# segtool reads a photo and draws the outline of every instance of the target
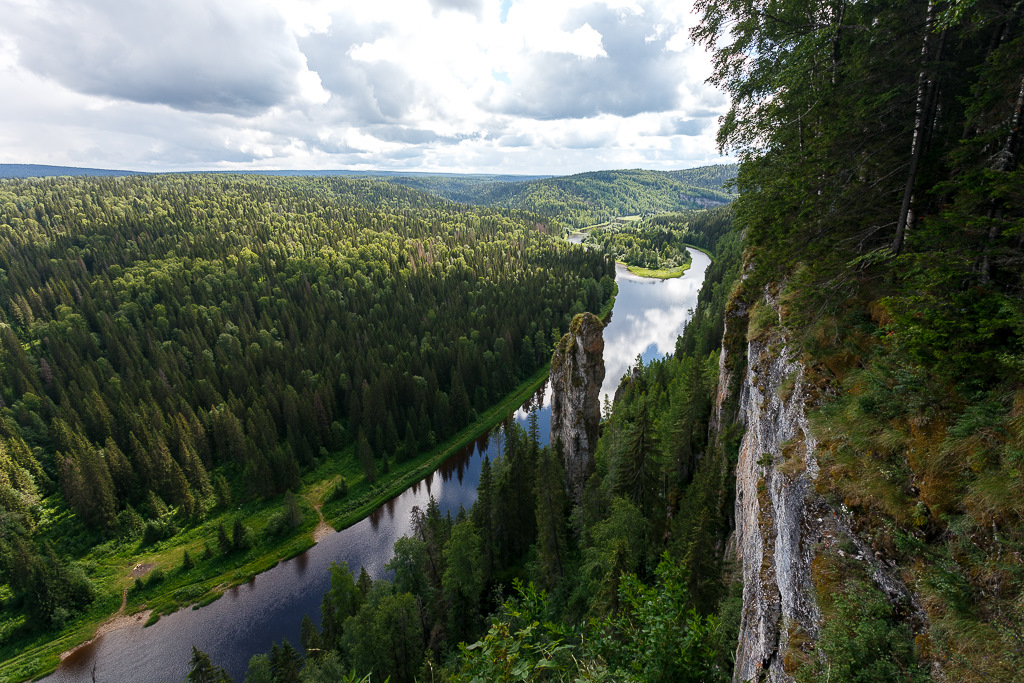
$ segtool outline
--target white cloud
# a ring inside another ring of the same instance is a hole
[[[709,72],[708,57],[684,39],[694,19],[687,6],[665,0],[591,2],[584,0],[403,0],[369,3],[349,0],[157,1],[0,0],[0,92],[0,141],[7,161],[174,170],[193,168],[404,168],[472,172],[570,173],[597,168],[623,167],[680,168],[714,160],[714,121],[723,111],[726,99],[703,83]]]
[[[273,8],[246,4],[216,4],[198,0],[179,0],[173,4],[160,0],[136,0],[126,3],[115,0],[94,0],[87,4],[63,0],[43,0],[36,4],[6,3],[5,24],[19,51],[22,66],[78,92],[138,102],[165,104],[178,109],[214,113],[224,112],[250,114],[280,103],[297,91],[297,78],[302,62],[293,37],[285,31],[285,22]]]

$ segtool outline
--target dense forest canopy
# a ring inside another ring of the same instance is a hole
[[[107,534],[133,535],[147,521],[147,535],[172,534],[228,501],[274,495],[298,486],[300,473],[325,457],[357,458],[367,479],[458,431],[542,365],[575,312],[598,310],[613,293],[613,264],[602,255],[551,237],[548,219],[507,209],[470,208],[377,180],[200,175],[12,180],[0,183],[0,575],[4,591],[4,638],[62,623],[91,599],[88,582],[79,570],[69,570],[57,552],[79,554]],[[80,539],[54,539],[49,510],[62,510],[61,497],[87,531]]]
[[[514,182],[489,182],[467,181],[456,177],[392,178],[388,180],[438,194],[452,200],[472,204],[520,209],[556,217],[571,228],[578,228],[598,224],[620,216],[660,213],[717,206],[729,203],[734,197],[724,188],[735,176],[737,167],[733,165],[716,165],[677,171],[622,170],[589,172],[571,176]]]

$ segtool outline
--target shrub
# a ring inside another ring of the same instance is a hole
[[[869,683],[889,681],[924,681],[930,678],[917,664],[912,634],[906,626],[896,621],[893,609],[884,596],[874,585],[863,579],[849,579],[840,592],[834,592],[826,609],[832,615],[827,615],[816,648],[816,657],[810,664],[799,669],[796,678],[800,682],[823,680],[826,676],[833,682]]]
[[[164,581],[165,577],[165,571],[160,567],[155,567],[149,574],[145,582],[146,587],[154,586]]]

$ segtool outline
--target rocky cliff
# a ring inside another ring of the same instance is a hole
[[[743,600],[734,681],[791,681],[798,666],[810,660],[823,624],[817,596],[815,570],[825,556],[840,556],[863,564],[865,571],[893,604],[908,605],[914,601],[895,576],[895,568],[875,557],[869,546],[850,531],[850,519],[842,507],[833,508],[814,490],[819,474],[819,445],[809,429],[806,412],[812,405],[805,367],[795,355],[778,318],[779,307],[769,292],[763,292],[755,306],[737,305],[727,323],[726,337],[746,327],[746,347],[733,343],[734,355],[746,354],[745,363],[723,351],[713,429],[730,419],[723,412],[731,397],[744,428],[736,469],[735,531],[729,547],[742,566]]]
[[[550,380],[552,389],[551,444],[561,438],[568,491],[575,501],[580,499],[585,481],[594,470],[593,456],[599,435],[600,411],[600,391],[605,375],[603,356],[603,323],[591,313],[575,315],[568,332],[561,339],[552,356]]]

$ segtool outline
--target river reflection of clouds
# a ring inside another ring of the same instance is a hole
[[[503,432],[497,428],[448,460],[438,471],[375,510],[366,520],[324,538],[305,554],[282,563],[239,587],[227,591],[221,599],[198,611],[186,609],[162,618],[150,628],[124,628],[108,634],[77,654],[46,680],[52,683],[87,683],[91,680],[182,680],[187,673],[192,644],[205,651],[237,680],[242,680],[250,656],[269,650],[272,644],[286,639],[294,645],[300,642],[299,626],[305,613],[318,622],[321,597],[330,584],[329,563],[345,560],[356,573],[363,566],[374,578],[383,576],[396,539],[412,533],[412,507],[425,510],[432,495],[443,514],[456,515],[460,504],[468,509],[474,502],[484,453],[493,460],[502,456]],[[709,260],[701,253],[693,253],[693,266],[683,278],[662,282],[643,281],[620,268],[618,272],[619,293],[614,314],[604,334],[606,374],[603,392],[612,392],[639,352],[646,361],[674,350],[675,338],[681,331],[689,309],[696,305],[696,294]],[[538,430],[542,443],[547,443],[550,430],[550,392],[543,388],[530,400],[531,407],[538,408]],[[528,426],[528,410],[522,407],[513,416],[524,428]]]
[[[691,267],[682,277],[663,281],[657,281],[632,275],[624,266],[617,265],[616,279],[619,289],[612,317],[604,332],[605,349],[604,356],[606,374],[602,389],[602,403],[605,395],[612,397],[622,377],[632,366],[638,354],[647,362],[674,352],[676,339],[682,332],[691,310],[696,306],[698,292],[710,260],[704,253],[690,249],[693,259]]]

